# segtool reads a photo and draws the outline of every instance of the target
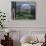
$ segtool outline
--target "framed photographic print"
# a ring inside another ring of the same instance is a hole
[[[25,1],[21,2],[23,1],[15,2],[17,1],[12,1],[11,4],[11,10],[12,14],[10,15],[12,15],[12,19],[14,20],[18,20],[21,19],[19,20],[25,19],[23,20],[27,19],[31,19],[29,20],[36,19],[36,2],[33,1],[29,2]]]

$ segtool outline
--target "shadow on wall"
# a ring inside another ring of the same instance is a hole
[[[13,40],[13,46],[21,46],[21,44],[19,40],[17,41],[18,40]]]

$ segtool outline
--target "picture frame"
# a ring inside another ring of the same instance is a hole
[[[11,11],[12,19],[15,20],[35,20],[36,18],[36,2],[32,1],[30,2],[22,1],[24,2],[18,1],[19,2],[15,1],[12,1],[11,4]]]

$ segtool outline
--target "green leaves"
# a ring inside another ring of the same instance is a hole
[[[0,25],[3,29],[3,24],[6,19],[6,17],[5,13],[0,11]]]

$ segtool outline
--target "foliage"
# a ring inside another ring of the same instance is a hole
[[[0,27],[3,28],[3,23],[5,22],[6,18],[6,17],[5,13],[0,11]]]

